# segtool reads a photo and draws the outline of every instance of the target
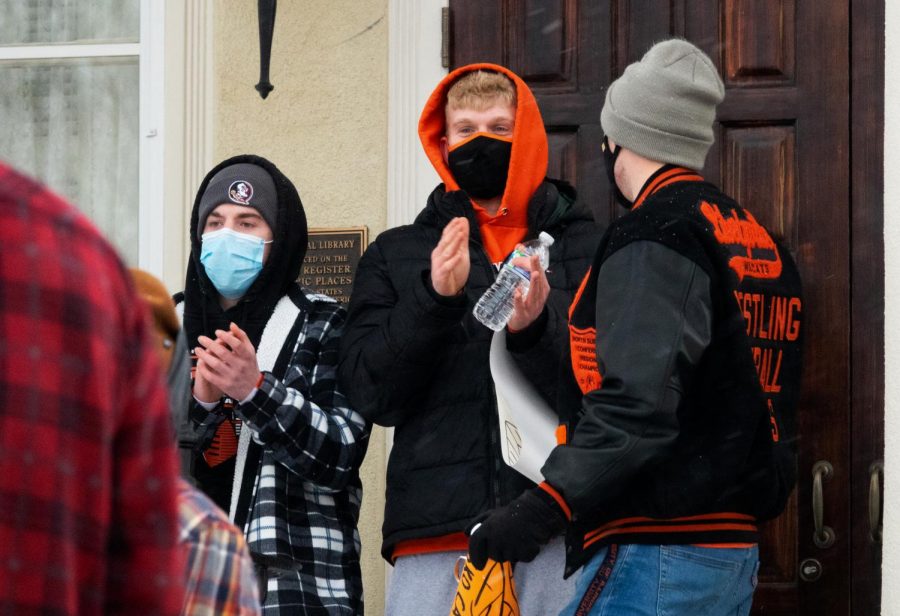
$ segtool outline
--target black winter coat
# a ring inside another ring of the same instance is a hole
[[[381,233],[360,260],[342,342],[341,383],[357,411],[378,425],[396,427],[388,468],[382,554],[389,561],[397,541],[433,538],[463,531],[476,515],[513,499],[533,483],[503,463],[500,449],[496,403],[488,360],[492,332],[475,320],[471,309],[496,276],[496,270],[483,250],[473,210],[464,192],[446,192],[440,184],[414,223]],[[602,233],[585,206],[577,202],[572,187],[552,180],[543,182],[529,202],[529,240],[545,230],[554,237],[547,276],[552,289],[548,306],[538,323],[528,330],[541,331],[540,338],[523,343],[530,331],[509,337],[509,348],[545,398],[555,404],[560,350],[567,339],[566,311],[589,266]],[[440,298],[430,286],[430,256],[448,222],[459,215],[469,217],[471,269],[464,294],[456,298]]]

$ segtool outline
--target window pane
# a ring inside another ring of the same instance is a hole
[[[138,251],[139,109],[139,66],[136,58],[99,58],[59,61],[12,61],[0,62],[0,137],[0,158],[39,178],[53,190],[66,197],[86,213],[117,247],[129,263],[137,264]]]
[[[42,44],[55,43],[122,43],[139,41],[140,0],[0,0],[0,45]]]

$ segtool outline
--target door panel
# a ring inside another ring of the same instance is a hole
[[[612,0],[610,8],[610,23],[615,26],[610,41],[614,54],[616,70],[614,77],[620,75],[627,65],[639,60],[654,42],[668,38],[674,35],[684,36],[684,3],[679,1],[641,0]]]
[[[722,4],[725,38],[728,44],[724,49],[724,79],[728,86],[792,85],[794,76],[795,20],[795,0],[761,3],[755,0],[725,0]]]
[[[796,147],[796,128],[793,124],[761,126],[734,124],[722,127],[721,138],[723,156],[728,162],[723,168],[722,188],[742,204],[758,204],[752,214],[786,244],[795,255],[799,244],[799,227],[797,223],[796,180],[797,170]],[[765,177],[767,181],[757,182],[752,180]]]

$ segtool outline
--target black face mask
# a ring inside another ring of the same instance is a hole
[[[449,152],[448,163],[451,173],[461,189],[474,199],[491,199],[502,195],[506,185],[511,153],[511,142],[486,135],[480,135]]]
[[[603,151],[604,161],[609,182],[614,191],[615,198],[619,204],[628,209],[632,209],[634,202],[630,200],[622,193],[617,184],[614,170],[616,161],[622,150],[621,146],[617,144],[615,151],[612,151],[607,137],[604,137],[602,151]]]

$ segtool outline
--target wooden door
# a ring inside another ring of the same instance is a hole
[[[855,597],[851,613],[851,556],[862,539],[851,533],[861,508],[855,501],[851,519],[851,485],[859,486],[861,460],[881,457],[873,451],[851,452],[851,379],[851,352],[877,362],[872,353],[851,343],[851,277],[850,0],[831,2],[805,0],[450,0],[451,68],[482,60],[508,65],[529,83],[541,107],[550,140],[550,174],[573,182],[601,221],[621,213],[610,197],[600,151],[602,135],[599,118],[606,86],[655,42],[675,35],[689,39],[707,52],[720,69],[728,94],[719,108],[715,143],[703,174],[733,196],[787,243],[801,270],[805,286],[806,338],[803,393],[798,411],[798,485],[782,517],[767,525],[761,547],[762,564],[754,606],[756,614],[876,614],[877,588],[870,581],[853,587],[876,598]],[[834,542],[826,546],[814,541],[813,467],[824,460],[834,471],[822,481],[823,522],[834,531]],[[878,403],[878,374],[858,381],[873,393],[866,401]],[[877,318],[877,302],[862,313],[855,306],[854,319]],[[865,291],[879,293],[877,274],[872,275]],[[879,243],[870,217],[866,222],[871,242]],[[857,23],[876,18],[856,10]]]

